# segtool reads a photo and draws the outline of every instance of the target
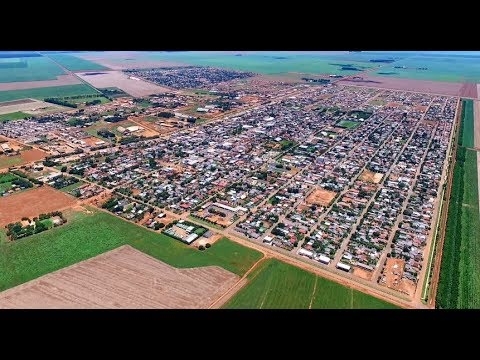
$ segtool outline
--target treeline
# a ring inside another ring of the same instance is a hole
[[[21,180],[30,182],[37,185],[42,185],[43,183],[43,182],[38,180],[35,178],[31,177],[24,173],[16,170],[12,170],[11,173],[23,179],[21,179]],[[28,187],[33,187],[33,185],[31,183],[30,186],[25,186]]]
[[[69,101],[57,98],[45,98],[44,101],[49,103],[56,104],[62,106],[73,108],[77,108],[77,104],[70,102]]]

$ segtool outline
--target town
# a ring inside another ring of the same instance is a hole
[[[12,140],[3,142],[0,150],[7,156],[23,151],[19,144],[47,153],[46,159],[31,165],[12,165],[8,171],[25,171],[28,176],[55,188],[68,188],[70,195],[87,200],[115,214],[156,231],[161,231],[189,244],[208,230],[217,230],[283,251],[319,266],[340,270],[351,276],[413,296],[425,266],[427,244],[432,238],[458,101],[457,97],[329,84],[308,84],[266,83],[240,92],[237,85],[253,73],[208,73],[195,67],[184,69],[131,71],[131,75],[147,79],[173,88],[172,93],[153,95],[142,99],[118,98],[109,103],[92,105],[84,110],[71,110],[46,117],[10,121],[0,125],[0,135]],[[181,94],[180,88],[203,88],[206,94]],[[195,81],[198,71],[202,73],[203,82]],[[15,189],[2,193],[7,197]]]

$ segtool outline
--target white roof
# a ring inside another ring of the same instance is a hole
[[[198,235],[194,233],[191,234],[183,240],[189,244],[193,242],[199,235]]]

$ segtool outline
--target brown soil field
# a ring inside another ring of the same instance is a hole
[[[56,80],[28,81],[30,82],[20,82],[0,83],[0,91],[7,91],[25,89],[38,88],[58,86],[79,84],[83,83],[75,76],[70,74],[69,74],[64,75],[59,75]]]
[[[371,280],[372,278],[373,272],[359,267],[353,266],[353,275],[354,275],[366,280]]]
[[[96,142],[103,140],[95,137],[87,137],[89,138],[85,138],[81,140],[83,141],[89,146],[95,146]]]
[[[337,85],[349,85],[347,86],[355,85],[365,87],[399,90],[424,93],[440,94],[443,95],[459,96],[463,83],[455,83],[434,81],[409,79],[391,78],[386,77],[365,75],[362,80],[344,79],[338,81]]]
[[[232,222],[227,219],[229,218],[225,217],[226,218],[216,215],[210,215],[205,217],[207,218],[207,219],[217,224],[224,226],[228,226],[232,224]]]
[[[328,206],[336,195],[337,193],[335,192],[317,188],[306,198],[306,202],[309,204],[314,204],[324,206]]]
[[[0,226],[4,226],[12,222],[18,221],[23,217],[34,217],[39,215],[39,214],[68,208],[76,204],[76,200],[72,197],[48,186],[44,186],[26,191],[20,193],[4,197],[0,197]]]
[[[22,151],[21,154],[22,159],[26,162],[38,161],[39,160],[43,159],[48,155],[46,152],[36,149],[32,149],[30,150]]]
[[[472,98],[476,99],[478,98],[477,89],[477,84],[475,83],[464,83],[461,88],[458,96]]]
[[[77,75],[82,79],[97,88],[116,87],[120,89],[134,97],[140,97],[148,95],[162,93],[170,91],[168,88],[159,86],[149,82],[141,80],[135,80],[130,78],[125,74],[120,71],[102,71],[101,74],[95,75],[86,75],[89,73],[78,73]]]
[[[197,309],[206,309],[224,294],[239,280],[238,276],[217,266],[183,269],[178,269],[157,260],[131,247],[126,245],[31,281],[0,293],[0,308],[43,309]]]
[[[21,99],[19,100],[14,100],[10,101],[0,102],[0,108],[6,106],[10,106],[26,104],[33,103],[39,100],[31,99]]]
[[[113,70],[119,70],[139,68],[146,68],[167,67],[182,66],[183,64],[170,61],[152,60],[142,59],[143,55],[139,52],[133,51],[105,51],[105,52],[93,54],[92,53],[80,54],[76,54],[77,57],[85,59],[107,67]]]
[[[359,180],[372,183],[380,183],[381,179],[382,179],[383,175],[382,173],[375,173],[365,169],[359,177]]]

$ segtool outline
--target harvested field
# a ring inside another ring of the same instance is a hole
[[[78,73],[77,75],[84,80],[95,87],[99,88],[116,87],[122,90],[133,97],[140,97],[153,94],[163,93],[171,90],[142,80],[135,80],[128,77],[127,75],[120,71],[101,71],[103,72],[98,72],[94,75],[87,75],[90,73]]]
[[[306,202],[309,204],[314,204],[324,206],[328,206],[337,194],[336,192],[326,190],[317,188],[306,198]]]
[[[104,51],[106,52],[88,53],[81,53],[75,54],[76,57],[91,61],[109,68],[113,70],[119,70],[141,68],[173,67],[174,66],[182,66],[186,65],[175,62],[145,59],[143,54],[138,52],[124,51]]]
[[[70,196],[47,186],[44,186],[37,188],[12,195],[0,198],[0,226],[4,226],[9,223],[17,221],[24,217],[34,217],[40,214],[67,208],[76,204],[76,200]]]
[[[376,183],[376,184],[380,183],[381,179],[382,179],[383,175],[382,173],[375,173],[371,171],[365,169],[359,177],[359,180],[366,181],[364,182]]]
[[[36,111],[40,109],[54,108],[60,111],[67,109],[66,107],[44,102],[39,100],[31,99],[23,99],[21,100],[11,101],[0,103],[0,114],[8,114],[17,112],[22,111],[22,112],[31,113]]]
[[[20,90],[36,88],[50,87],[68,85],[73,85],[82,83],[76,76],[69,74],[65,75],[58,75],[56,80],[51,80],[32,81],[24,82],[14,82],[0,83],[0,91],[5,91]]]
[[[126,245],[18,286],[0,293],[0,308],[18,308],[55,309],[62,308],[93,309],[97,308],[116,309],[138,309],[142,308],[163,309],[206,309],[239,280],[238,276],[217,266],[210,266],[186,269],[177,269]]]
[[[371,87],[375,88],[399,90],[446,95],[459,96],[463,83],[455,83],[424,80],[403,79],[397,78],[393,78],[365,75],[361,80],[345,79],[340,80],[336,83],[339,85],[349,85],[347,86],[355,85],[363,87]]]
[[[477,84],[475,83],[464,83],[461,88],[459,94],[459,96],[468,98],[472,98],[476,99],[478,98],[477,89]]]

